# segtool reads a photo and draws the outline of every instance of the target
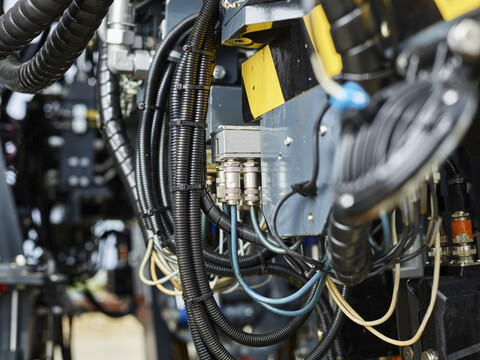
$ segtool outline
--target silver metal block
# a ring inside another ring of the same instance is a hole
[[[260,157],[260,132],[258,126],[230,126],[220,125],[217,131],[212,134],[212,162],[219,162],[228,159],[254,159]]]

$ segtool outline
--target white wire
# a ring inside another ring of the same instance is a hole
[[[144,274],[145,269],[148,262],[151,257],[152,252],[153,248],[153,239],[149,239],[147,246],[146,252],[144,257],[139,268],[138,273],[140,280],[145,284],[151,286],[155,286],[159,284],[162,284],[168,281],[179,274],[178,270],[174,271],[168,275],[157,281],[153,281],[146,278]]]

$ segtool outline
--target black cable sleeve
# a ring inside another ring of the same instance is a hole
[[[101,305],[98,301],[90,291],[89,289],[85,288],[82,291],[87,298],[97,311],[99,311],[109,317],[114,318],[120,318],[129,315],[133,314],[136,308],[135,302],[132,300],[126,311],[122,312],[112,312],[105,309],[102,304]]]
[[[105,17],[113,0],[76,0],[66,10],[52,34],[48,37],[47,41],[33,58],[27,62],[22,64],[16,56],[12,56],[0,63],[0,81],[4,86],[13,91],[28,93],[37,93],[54,83],[58,78],[64,74],[82,53]]]
[[[442,165],[447,175],[456,175],[460,174],[460,172],[456,164],[451,157],[446,157],[445,160]]]
[[[0,18],[0,60],[4,60],[9,56],[26,46],[61,15],[67,7],[71,4],[72,0],[19,0],[3,15]]]
[[[334,319],[330,327],[319,343],[315,347],[312,351],[304,360],[318,360],[322,359],[334,341],[339,335],[346,318],[345,314],[341,310],[340,308],[337,308],[335,312]],[[346,300],[348,300],[350,295],[350,288],[347,286],[343,286],[342,291],[342,297]]]

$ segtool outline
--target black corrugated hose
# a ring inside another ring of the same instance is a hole
[[[56,21],[58,18],[70,4],[73,0],[19,0],[3,15],[0,18],[0,61],[4,59],[26,46],[44,30],[48,28],[52,22]]]
[[[329,329],[312,351],[304,360],[318,360],[322,359],[339,335],[344,322],[346,318],[345,314],[342,312],[340,308],[337,308],[335,312],[334,318]],[[342,286],[342,297],[347,300],[348,300],[350,293],[350,288],[347,286]]]
[[[194,23],[197,15],[193,14],[180,22],[166,35],[156,50],[145,84],[145,93],[138,134],[137,143],[137,153],[136,176],[138,196],[142,213],[145,217],[147,227],[156,234],[161,234],[161,216],[160,205],[157,197],[153,196],[154,192],[153,181],[151,169],[151,158],[153,154],[150,153],[150,138],[153,118],[155,110],[155,102],[156,98],[155,93],[158,89],[161,75],[165,69],[167,59],[171,50],[175,45],[178,40]]]
[[[46,42],[35,56],[27,62],[22,64],[16,55],[11,56],[0,63],[0,82],[7,88],[13,91],[28,93],[37,93],[52,84],[68,70],[85,49],[106,15],[113,0],[76,0],[66,10],[52,34],[48,38]]]

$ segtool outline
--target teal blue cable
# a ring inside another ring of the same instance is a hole
[[[308,312],[312,309],[321,293],[326,277],[324,273],[319,271],[300,289],[295,293],[284,298],[276,299],[272,299],[258,294],[251,289],[244,279],[241,273],[238,259],[237,248],[237,225],[236,206],[231,206],[231,232],[230,249],[229,253],[235,276],[237,280],[248,295],[254,300],[271,311],[282,315],[291,316],[296,316],[300,314]],[[279,309],[269,306],[273,304],[276,305],[286,304],[299,298],[308,291],[308,290],[317,283],[317,289],[311,303],[305,307],[299,310],[293,311]]]
[[[380,219],[381,219],[383,234],[383,240],[382,245],[377,244],[377,243],[370,235],[369,238],[369,242],[372,248],[374,249],[375,253],[380,255],[385,253],[385,252],[390,246],[392,242],[391,233],[391,228],[388,216],[385,212],[381,212]]]
[[[324,288],[327,278],[327,276],[324,272],[316,288],[314,296],[309,304],[303,308],[298,310],[288,310],[280,309],[268,304],[258,301],[254,299],[259,304],[270,311],[276,314],[284,316],[290,316],[292,317],[302,315],[311,311],[314,307],[318,301]]]
[[[283,255],[287,253],[286,251],[277,246],[272,244],[265,236],[260,227],[258,223],[256,212],[254,206],[250,207],[250,213],[252,224],[254,228],[256,233],[260,239],[263,245],[269,250],[273,252],[278,254]],[[291,250],[295,250],[302,244],[303,240],[304,239],[300,239],[294,243],[290,248]]]

